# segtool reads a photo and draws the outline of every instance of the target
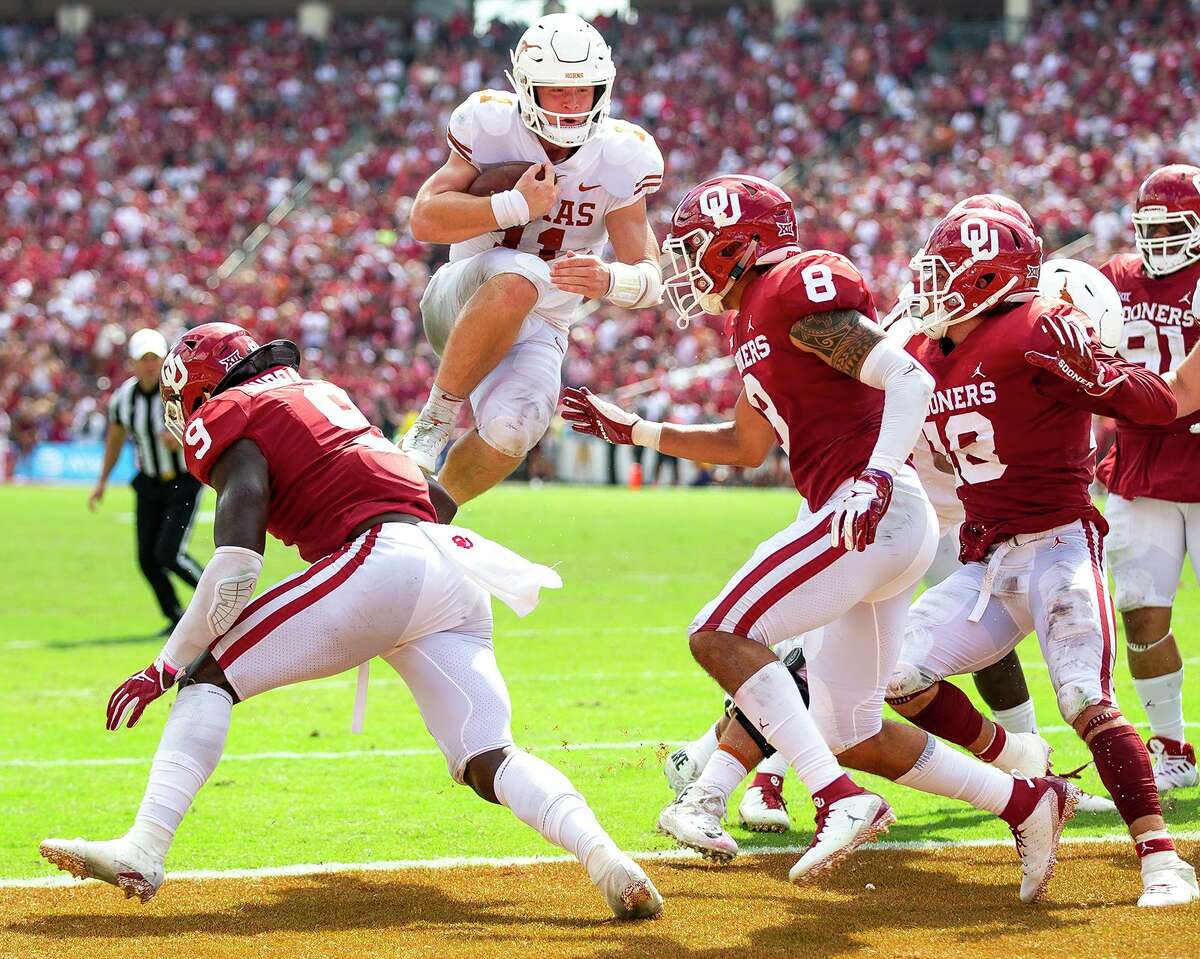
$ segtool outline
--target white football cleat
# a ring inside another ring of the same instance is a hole
[[[416,463],[421,470],[429,476],[435,473],[440,455],[451,438],[453,423],[433,421],[419,417],[403,436],[401,443],[401,451]]]
[[[1081,791],[1076,805],[1076,813],[1101,814],[1117,814],[1117,808],[1114,802],[1106,797],[1084,791]]]
[[[39,844],[39,853],[57,867],[80,879],[93,878],[105,881],[120,888],[128,899],[136,895],[143,903],[153,897],[165,879],[162,862],[125,837],[107,841],[48,839]]]
[[[1057,849],[1065,824],[1073,817],[1080,790],[1057,776],[1029,780],[1017,779],[1014,789],[1032,788],[1037,791],[1030,811],[1020,823],[1011,826],[1022,868],[1020,899],[1026,903],[1036,902],[1043,896],[1053,876],[1056,864]]]
[[[808,849],[788,873],[792,882],[808,882],[824,877],[860,846],[886,832],[897,819],[885,799],[869,791],[842,798],[817,808],[816,827]]]
[[[620,919],[641,919],[654,918],[662,912],[663,899],[641,867],[629,856],[622,854],[598,868],[599,874],[595,881],[616,917]]]
[[[721,822],[726,810],[725,799],[719,794],[693,784],[684,789],[680,797],[662,809],[657,822],[658,831],[670,837],[679,845],[699,852],[704,858],[723,863],[731,860],[738,854],[738,845],[724,829]]]
[[[991,764],[1006,773],[1031,778],[1045,777],[1049,772],[1051,747],[1038,733],[1006,733],[1005,745]]]
[[[664,762],[663,771],[669,785],[677,799],[686,788],[698,778],[702,770],[701,766],[690,754],[687,746],[683,746],[671,753]]]
[[[1194,787],[1200,782],[1200,771],[1198,771],[1194,749],[1190,743],[1176,741],[1165,737],[1152,736],[1146,744],[1152,760],[1155,783],[1160,794],[1174,789]]]
[[[783,833],[789,831],[791,825],[786,805],[781,791],[782,783],[780,777],[770,776],[769,781],[763,785],[752,784],[745,792],[739,806],[739,816],[743,825],[750,831]]]
[[[1149,871],[1143,874],[1143,892],[1138,901],[1138,907],[1154,908],[1185,905],[1200,899],[1200,890],[1193,867],[1180,858],[1175,863],[1166,867]]]

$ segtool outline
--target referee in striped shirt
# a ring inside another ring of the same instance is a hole
[[[204,568],[185,551],[199,504],[201,484],[187,472],[179,446],[165,428],[159,386],[160,370],[168,349],[165,339],[156,329],[141,329],[130,336],[129,345],[135,374],[113,392],[108,411],[108,427],[101,475],[89,499],[89,509],[94,511],[103,497],[109,476],[128,437],[134,440],[138,473],[132,482],[136,504],[136,531],[139,565],[169,623],[162,633],[167,635],[184,612],[168,574],[172,573],[194,588]]]

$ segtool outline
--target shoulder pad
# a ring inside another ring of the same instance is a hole
[[[1113,256],[1100,267],[1100,271],[1120,289],[1120,284],[1123,279],[1135,273],[1142,263],[1140,255],[1133,253],[1121,253]]]
[[[601,155],[603,184],[607,192],[620,199],[629,199],[639,196],[646,196],[657,191],[661,185],[664,167],[662,155],[653,137],[639,126],[628,121],[609,118],[600,132],[603,142]]]
[[[248,419],[246,407],[247,397],[231,392],[229,396],[223,395],[208,400],[190,420],[185,428],[183,446],[186,464],[190,473],[202,482],[207,483],[213,466],[227,448],[243,436]]]
[[[514,124],[519,122],[517,100],[514,94],[497,90],[484,90],[473,94],[453,110],[448,123],[447,138],[452,149],[469,161],[478,164],[496,161],[476,158],[475,153],[483,140],[507,137],[513,130]]]

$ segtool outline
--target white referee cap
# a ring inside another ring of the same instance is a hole
[[[153,354],[161,358],[165,358],[169,350],[166,340],[161,333],[154,329],[146,328],[134,332],[129,339],[129,353],[132,359],[140,359],[148,354]]]

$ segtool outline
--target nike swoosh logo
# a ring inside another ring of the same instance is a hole
[[[585,192],[599,188],[601,186],[600,184],[590,185],[585,185],[581,183],[579,187],[579,192]]]

